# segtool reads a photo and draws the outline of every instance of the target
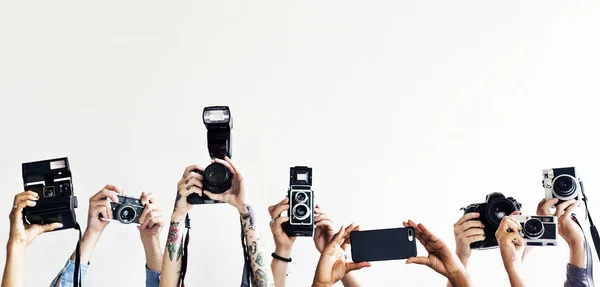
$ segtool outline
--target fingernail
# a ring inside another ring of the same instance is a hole
[[[186,179],[185,184],[188,184],[189,182],[189,180],[187,180]]]

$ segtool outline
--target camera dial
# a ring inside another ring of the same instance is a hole
[[[553,185],[553,192],[555,196],[560,199],[567,200],[575,197],[577,190],[577,180],[572,176],[565,174],[557,176],[554,180]]]
[[[295,206],[294,207],[292,211],[297,220],[303,220],[309,217],[309,207],[305,204],[299,204]]]
[[[117,211],[117,218],[121,223],[128,224],[130,223],[136,218],[137,214],[136,209],[129,205],[121,205],[121,206]]]
[[[544,226],[542,222],[539,219],[535,218],[531,218],[525,222],[523,229],[523,234],[527,236],[530,239],[537,239],[541,237],[543,235],[544,231]]]

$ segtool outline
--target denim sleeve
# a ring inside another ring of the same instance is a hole
[[[570,264],[567,265],[566,280],[563,286],[568,287],[587,287],[591,286],[589,278],[588,279],[587,269],[577,267]]]
[[[150,270],[146,265],[146,287],[157,287],[160,285],[161,273],[156,271]]]
[[[75,262],[69,259],[65,265],[62,269],[54,279],[49,287],[60,286],[58,287],[75,286],[73,277],[75,269]],[[89,265],[85,264],[80,264],[80,270],[79,275],[80,273],[81,282],[83,282],[88,269]]]

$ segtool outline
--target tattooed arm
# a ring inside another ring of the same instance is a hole
[[[180,273],[182,264],[183,240],[187,233],[184,221],[186,215],[193,206],[187,202],[187,197],[193,193],[202,194],[202,176],[198,173],[192,171],[197,170],[203,170],[198,166],[189,166],[186,169],[182,178],[178,184],[177,194],[175,200],[175,204],[170,222],[168,236],[162,263],[160,286],[166,287],[179,286]]]
[[[215,159],[213,162],[221,164],[228,168],[233,176],[231,188],[224,193],[216,194],[206,191],[203,192],[211,199],[225,202],[237,208],[242,223],[247,244],[248,253],[250,257],[250,261],[252,276],[252,285],[255,287],[275,287],[272,275],[271,270],[266,263],[267,258],[264,252],[264,247],[262,238],[256,227],[256,216],[251,206],[247,204],[245,187],[244,186],[244,180],[239,170],[229,158],[225,156],[225,160]]]

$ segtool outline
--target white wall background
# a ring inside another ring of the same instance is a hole
[[[0,1],[0,201],[0,214],[9,215],[13,194],[22,191],[20,163],[68,155],[71,162],[76,190],[82,204],[76,213],[85,225],[87,199],[109,182],[133,194],[151,190],[166,211],[172,207],[176,184],[186,165],[209,163],[200,111],[207,105],[230,105],[235,121],[233,158],[245,174],[253,201],[260,212],[264,235],[270,238],[266,208],[285,196],[289,166],[310,164],[314,169],[314,186],[320,203],[343,225],[356,221],[365,229],[399,226],[408,217],[424,223],[453,247],[452,226],[464,205],[483,201],[487,193],[497,191],[519,198],[526,213],[533,213],[543,194],[540,171],[544,168],[575,165],[582,170],[594,215],[600,219],[600,163],[597,104],[600,87],[599,4],[580,1],[501,1],[343,1],[105,1],[98,3],[75,1]],[[236,212],[229,206],[197,206],[191,212],[193,218],[189,286],[239,286],[242,262]],[[107,228],[97,248],[87,279],[86,286],[142,286],[144,281],[144,256],[136,228],[113,223]],[[75,246],[76,231],[64,231],[38,237],[27,251],[26,286],[47,286]],[[445,280],[427,268],[398,261],[381,263],[358,273],[373,286],[443,286]],[[563,241],[558,248],[539,248],[525,261],[531,286],[561,286],[569,252]],[[469,270],[477,286],[508,286],[498,251],[474,252]],[[319,256],[310,239],[303,238],[296,243],[288,286],[309,286]],[[0,222],[1,237],[8,237],[8,219]]]

